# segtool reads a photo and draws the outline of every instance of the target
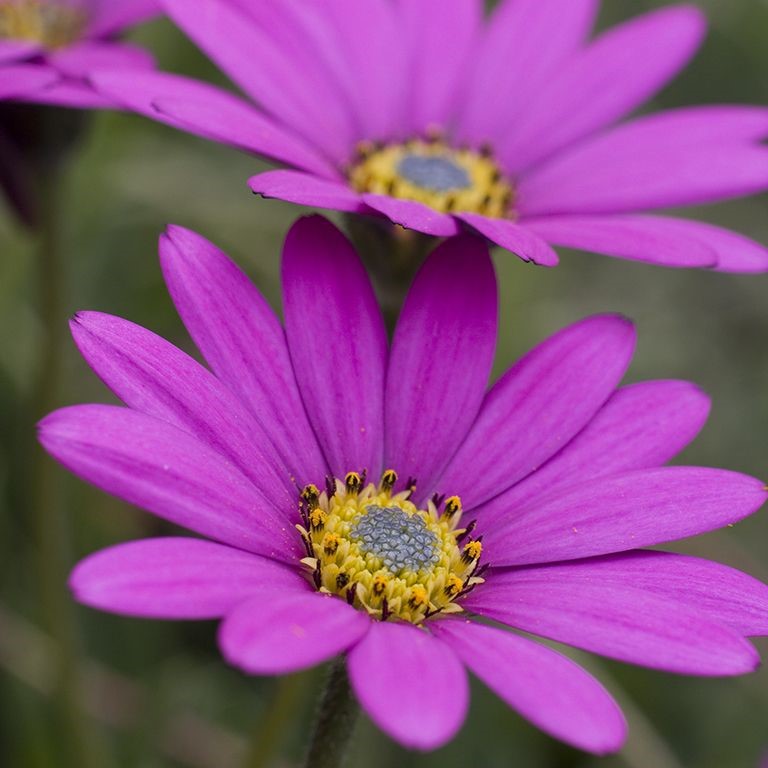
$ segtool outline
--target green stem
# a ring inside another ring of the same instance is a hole
[[[359,707],[351,691],[344,658],[339,658],[332,665],[318,711],[314,731],[303,768],[339,768],[343,765],[347,750],[359,712]]]
[[[66,589],[67,569],[67,527],[62,502],[59,471],[53,461],[37,446],[33,466],[31,501],[33,505],[37,548],[37,570],[43,616],[48,630],[57,642],[54,661],[56,672],[55,698],[57,719],[67,748],[61,751],[70,756],[69,765],[87,768],[106,765],[95,748],[82,710],[76,624],[70,597]],[[34,392],[33,417],[38,419],[56,407],[61,375],[61,351],[63,343],[63,330],[66,326],[61,291],[64,281],[60,244],[60,203],[63,181],[59,169],[52,168],[40,182],[39,195],[40,215],[36,229],[38,244],[37,262],[39,309],[43,335],[38,363],[38,378]]]

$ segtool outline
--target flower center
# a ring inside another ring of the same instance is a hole
[[[86,23],[86,15],[81,9],[50,0],[0,0],[0,39],[28,40],[42,44],[46,49],[56,49],[69,45],[80,37]]]
[[[428,141],[417,139],[400,144],[380,145],[361,144],[358,150],[358,159],[348,172],[350,183],[359,192],[381,194],[420,202],[443,213],[458,212],[471,212],[497,218],[510,218],[513,214],[514,190],[512,185],[503,175],[490,153],[451,148],[442,140]]]
[[[301,494],[300,507],[303,524],[298,526],[308,554],[302,561],[319,591],[339,595],[355,607],[380,620],[395,618],[417,624],[439,613],[454,613],[463,610],[457,601],[481,581],[479,563],[482,541],[470,537],[473,526],[459,528],[462,506],[457,496],[443,500],[435,496],[422,510],[409,500],[416,486],[411,481],[403,491],[395,492],[397,474],[388,469],[378,485],[368,484],[358,473],[349,472],[344,480],[329,479],[322,494],[314,485],[306,486]]]

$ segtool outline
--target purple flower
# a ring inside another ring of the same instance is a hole
[[[676,267],[707,267],[735,273],[768,270],[768,251],[744,236],[698,221],[642,213],[649,210],[705,204],[768,190],[768,149],[759,142],[768,135],[768,109],[744,106],[687,107],[619,122],[663,88],[688,63],[704,37],[705,21],[698,8],[684,3],[652,12],[589,39],[599,0],[505,0],[486,22],[480,0],[378,0],[256,3],[249,0],[160,0],[169,15],[253,102],[199,82],[158,72],[135,76],[111,72],[93,73],[92,81],[101,92],[133,109],[180,128],[267,157],[287,167],[251,178],[251,189],[264,196],[341,211],[377,215],[430,235],[451,236],[468,227],[527,260],[551,266],[557,262],[553,244]]]
[[[95,68],[146,69],[153,67],[153,59],[146,51],[133,45],[117,42],[113,38],[127,27],[159,12],[156,0],[0,0],[0,99],[17,99],[49,104],[84,108],[114,106],[114,101],[95,93],[84,81],[85,74]]]
[[[90,311],[72,321],[75,340],[88,363],[126,406],[80,405],[53,412],[40,425],[40,441],[61,464],[98,487],[213,541],[172,537],[125,543],[86,558],[74,571],[70,584],[80,602],[126,615],[178,619],[222,618],[219,642],[226,660],[252,674],[283,674],[346,653],[354,694],[380,728],[408,747],[431,750],[451,738],[464,720],[468,695],[466,667],[536,726],[573,745],[599,754],[617,750],[625,738],[626,725],[616,703],[597,681],[566,657],[519,634],[471,621],[476,615],[622,661],[690,675],[736,675],[754,670],[759,658],[746,636],[768,634],[768,588],[740,571],[692,557],[641,548],[733,524],[758,509],[768,496],[762,481],[721,469],[661,466],[692,441],[707,417],[710,402],[694,385],[679,381],[651,381],[618,388],[633,353],[635,334],[627,319],[609,314],[587,318],[544,341],[487,390],[496,339],[497,299],[493,268],[485,245],[470,235],[440,244],[415,278],[390,347],[367,273],[347,240],[320,216],[300,220],[288,235],[283,255],[284,329],[257,290],[225,255],[195,233],[172,226],[160,241],[161,264],[176,307],[212,372],[160,337],[123,319]]]

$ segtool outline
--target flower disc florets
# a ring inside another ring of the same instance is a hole
[[[364,477],[354,472],[348,473],[344,480],[331,479],[322,493],[313,485],[306,486],[301,495],[300,507],[304,525],[297,526],[305,543],[308,556],[301,561],[309,568],[318,591],[340,595],[354,606],[381,620],[396,618],[416,624],[438,613],[454,613],[463,610],[456,601],[482,580],[478,574],[482,543],[469,537],[472,528],[459,528],[462,506],[457,496],[445,500],[435,497],[421,510],[410,499],[415,486],[410,482],[405,490],[395,493],[396,473],[388,469],[378,484],[365,485]]]
[[[42,44],[45,48],[55,49],[67,46],[80,37],[86,22],[86,17],[81,9],[63,3],[50,0],[0,0],[0,39],[27,40]]]
[[[514,191],[489,152],[477,152],[467,148],[455,149],[441,140],[427,141],[416,139],[400,144],[377,145],[361,144],[358,148],[358,160],[349,171],[350,184],[359,192],[388,195],[399,198],[417,201],[443,213],[470,212],[496,218],[510,218],[513,214]]]

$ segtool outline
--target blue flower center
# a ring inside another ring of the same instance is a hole
[[[445,192],[455,189],[465,189],[471,187],[471,181],[467,170],[446,157],[408,154],[401,159],[397,167],[398,173],[404,178],[417,186],[439,192]]]
[[[434,567],[439,561],[438,539],[435,533],[428,529],[423,519],[415,515],[410,515],[396,507],[383,507],[371,504],[366,509],[365,513],[354,521],[350,529],[350,537],[355,540],[365,553],[380,558],[386,568],[396,574],[404,570],[416,572]]]

